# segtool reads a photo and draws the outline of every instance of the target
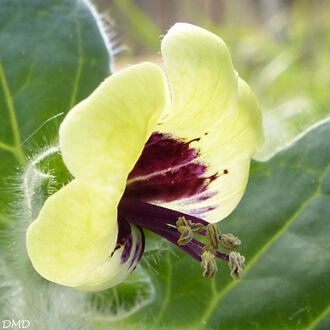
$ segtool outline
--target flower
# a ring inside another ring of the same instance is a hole
[[[159,66],[149,63],[134,65],[110,76],[87,98],[74,107],[67,115],[60,127],[60,149],[65,164],[74,177],[72,181],[47,199],[37,218],[30,226],[27,232],[27,251],[35,269],[46,279],[64,285],[87,291],[101,290],[119,284],[136,267],[144,248],[144,237],[141,227],[147,228],[165,237],[201,262],[205,273],[212,276],[216,269],[215,256],[229,261],[229,256],[217,251],[221,238],[221,233],[212,223],[220,221],[234,209],[242,197],[247,183],[251,156],[262,143],[263,136],[261,112],[254,94],[234,69],[227,47],[219,37],[199,27],[183,23],[177,23],[168,32],[162,40],[162,51],[167,77]],[[210,241],[206,245],[193,238],[194,233],[205,235]]]

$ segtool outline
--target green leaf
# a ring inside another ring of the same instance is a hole
[[[109,57],[102,37],[99,32],[95,19],[85,2],[76,0],[71,1],[65,0],[3,0],[1,2],[0,19],[0,160],[0,224],[6,221],[6,211],[16,197],[11,181],[15,181],[17,173],[16,169],[25,165],[27,158],[34,154],[38,148],[56,142],[58,126],[66,112],[76,103],[87,96],[109,73]]]
[[[142,322],[147,329],[161,328],[172,329],[309,329],[325,329],[330,327],[329,305],[330,287],[329,281],[330,273],[330,227],[329,223],[330,213],[330,121],[312,130],[290,148],[280,153],[268,162],[253,162],[248,188],[244,198],[232,215],[220,224],[222,232],[233,232],[241,237],[242,245],[240,251],[246,258],[245,276],[241,281],[235,281],[230,278],[228,266],[222,261],[218,262],[219,271],[213,281],[202,278],[200,265],[176,248],[169,248],[161,253],[157,251],[149,272],[157,294],[154,302],[134,315],[112,324],[116,327],[139,328],[136,324]],[[142,264],[146,269],[150,269],[145,258]],[[106,322],[100,328],[106,328]]]

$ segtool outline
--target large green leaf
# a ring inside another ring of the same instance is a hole
[[[80,100],[88,95],[105,77],[109,71],[109,56],[104,45],[104,41],[99,32],[95,19],[84,2],[77,0],[2,0],[0,4],[0,157],[0,223],[4,221],[7,206],[14,201],[13,187],[10,180],[15,174],[16,168],[25,164],[27,158],[36,153],[37,148],[53,142],[57,138],[58,125],[63,118],[63,114]]]

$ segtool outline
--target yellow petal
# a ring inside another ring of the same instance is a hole
[[[111,202],[118,200],[113,191],[113,195],[108,191],[108,198],[104,198],[104,192],[94,189],[78,180],[74,180],[47,199],[38,217],[29,227],[27,233],[27,251],[34,267],[42,276],[51,281],[68,286],[76,286],[83,285],[90,274],[107,261],[116,244],[118,231],[117,224],[117,203]]]
[[[222,219],[232,212],[242,197],[247,183],[251,156],[263,141],[262,116],[260,108],[253,93],[245,82],[239,79],[233,68],[229,53],[226,46],[220,38],[201,28],[189,24],[179,23],[169,30],[163,41],[162,49],[173,101],[168,114],[158,127],[159,131],[188,142],[197,139],[188,145],[199,151],[199,156],[193,161],[207,166],[208,170],[203,177],[219,176],[211,181],[207,189],[198,195],[168,203],[156,202],[160,205],[190,214],[200,215],[210,222],[215,222]],[[209,198],[201,198],[206,195],[213,196]]]
[[[65,164],[74,176],[91,185],[104,188],[109,187],[115,187],[122,193],[125,187],[125,182],[128,174],[131,170],[142,152],[145,143],[152,132],[156,123],[168,104],[168,91],[163,72],[157,66],[150,63],[143,63],[123,70],[109,77],[86,99],[73,108],[66,117],[60,127],[60,147]]]
[[[122,262],[122,259],[121,259],[124,247],[123,246],[115,251],[108,260],[93,271],[88,276],[85,280],[84,284],[75,288],[83,291],[97,291],[104,290],[108,288],[113,287],[124,281],[127,277],[135,268],[139,260],[142,253],[141,246],[138,242],[138,240],[142,241],[142,235],[140,230],[134,225],[130,225],[131,226],[132,244],[132,250],[130,256],[126,262]],[[137,252],[138,257],[134,256]]]
[[[164,122],[164,127],[177,132],[188,139],[196,138],[204,134],[206,130],[215,125],[219,125],[225,118],[234,116],[237,111],[237,75],[234,70],[229,52],[224,42],[216,35],[202,28],[187,23],[176,23],[168,32],[163,39],[161,48],[172,96],[172,104],[168,114],[171,120]]]
[[[247,84],[240,78],[238,82],[239,92],[238,105],[239,113],[230,126],[218,132],[218,134],[211,134],[209,138],[218,141],[223,141],[223,147],[218,147],[216,143],[213,143],[213,153],[211,140],[202,142],[211,144],[208,153],[205,144],[202,149],[205,150],[205,154],[201,156],[210,164],[219,164],[213,168],[219,172],[225,169],[229,172],[220,176],[215,181],[211,183],[208,192],[217,192],[213,199],[209,200],[207,204],[217,206],[207,214],[206,219],[212,222],[219,221],[231,213],[236,207],[243,195],[248,181],[251,156],[263,142],[262,116],[260,108],[256,99],[253,93]],[[213,166],[210,166],[211,171]]]

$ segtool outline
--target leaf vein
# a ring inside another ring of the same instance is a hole
[[[5,143],[0,141],[0,148],[1,148],[8,151],[13,152],[14,152],[14,147],[9,145]]]
[[[83,62],[83,57],[81,33],[80,23],[77,16],[77,11],[75,11],[74,15],[74,19],[76,27],[77,44],[78,50],[78,64],[76,73],[73,85],[73,89],[70,101],[69,108],[70,109],[74,106],[76,101],[79,83],[81,75]]]
[[[306,330],[310,330],[315,329],[316,326],[327,317],[330,311],[330,305],[328,305],[316,318],[315,320],[311,322],[309,326],[304,329]]]
[[[9,113],[10,121],[12,129],[14,140],[15,147],[13,147],[11,151],[12,151],[20,164],[23,165],[25,162],[25,158],[23,150],[20,144],[20,139],[21,141],[16,115],[16,113],[13,100],[7,81],[3,67],[1,61],[0,64],[0,78],[1,84],[3,88],[8,109]],[[7,150],[9,150],[8,147]]]

